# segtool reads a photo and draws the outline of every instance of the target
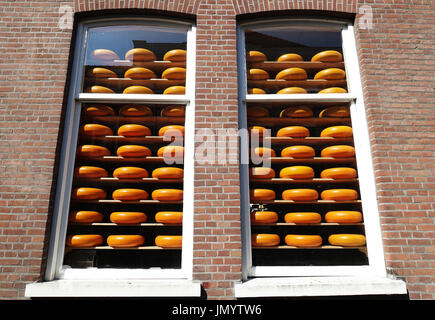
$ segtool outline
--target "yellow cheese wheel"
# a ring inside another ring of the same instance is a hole
[[[303,57],[298,54],[292,53],[288,53],[280,56],[277,60],[278,62],[295,61],[303,61]]]
[[[181,125],[167,125],[169,126],[165,126],[159,129],[159,133],[158,131],[159,136],[184,136],[185,132],[185,127]]]
[[[347,90],[343,88],[339,87],[331,87],[329,88],[323,89],[318,92],[320,94],[339,93],[347,93]]]
[[[143,67],[134,67],[127,70],[126,70],[124,74],[124,78],[137,79],[147,79],[156,78],[156,74],[151,70]]]
[[[248,131],[250,135],[258,135],[259,138],[266,137],[270,136],[270,130],[264,127],[260,126],[250,126],[252,127],[248,127]]]
[[[254,211],[250,213],[250,219],[252,224],[263,224],[276,223],[278,220],[278,215],[276,212],[272,211]]]
[[[110,94],[115,93],[115,91],[109,88],[103,86],[95,85],[90,87],[89,87],[85,89],[85,92],[88,93],[103,93]]]
[[[164,146],[158,149],[157,154],[158,157],[171,158],[180,158],[184,157],[184,147],[182,146],[171,145],[169,146]]]
[[[142,125],[136,124],[125,124],[118,128],[118,136],[131,137],[138,137],[151,136],[151,130],[147,127]]]
[[[313,201],[318,199],[318,193],[316,190],[312,189],[289,189],[282,192],[282,199],[284,200],[305,201]]]
[[[269,114],[269,109],[268,109],[264,107],[257,106],[247,107],[247,116],[250,117],[256,117],[254,118],[263,117],[268,117],[270,113]]]
[[[83,145],[79,147],[77,152],[79,156],[88,157],[97,157],[108,156],[111,154],[109,149],[105,147],[100,146],[96,145]]]
[[[106,194],[105,190],[99,188],[85,187],[80,187],[78,188],[74,188],[72,191],[71,195],[72,199],[79,200],[98,200],[105,199],[107,194]]]
[[[291,179],[313,179],[315,174],[314,171],[311,167],[307,166],[289,166],[291,167],[286,167],[280,170],[280,178]]]
[[[108,177],[108,172],[103,168],[92,166],[81,166],[75,169],[75,176],[79,178],[95,178]]]
[[[176,201],[183,200],[183,190],[177,189],[157,189],[152,192],[152,197],[154,200],[165,201]]]
[[[156,246],[164,248],[181,248],[182,246],[182,236],[176,235],[160,235],[155,238],[155,242]]]
[[[348,126],[333,126],[331,127],[326,128],[321,132],[320,136],[323,137],[343,138],[348,137],[352,137],[353,133],[352,127]]]
[[[181,224],[183,219],[183,212],[177,211],[160,211],[155,214],[155,221],[159,223],[168,224]]]
[[[333,50],[327,50],[318,53],[311,58],[311,61],[314,62],[338,62],[342,61],[343,58],[341,53],[337,51]]]
[[[321,152],[321,157],[343,158],[347,158],[354,157],[355,155],[355,151],[353,147],[352,146],[344,145],[336,145],[324,148]]]
[[[354,168],[344,167],[336,167],[334,168],[330,168],[326,169],[321,172],[320,177],[324,179],[353,179],[357,177],[357,172]]]
[[[276,153],[273,149],[264,147],[256,147],[254,150],[254,156],[259,157],[269,158],[270,157],[276,157]]]
[[[333,117],[346,118],[350,117],[350,112],[349,107],[341,106],[332,106],[334,107],[330,107],[326,108],[319,113],[319,117]]]
[[[285,243],[290,246],[309,248],[310,247],[318,247],[322,245],[322,240],[321,236],[317,235],[305,235],[293,234],[289,234],[285,236]]]
[[[281,151],[281,155],[282,157],[303,158],[313,158],[315,155],[315,151],[312,147],[308,146],[304,146],[296,145],[294,146],[290,146],[285,148]]]
[[[103,214],[97,211],[89,211],[81,210],[79,211],[74,211],[69,214],[69,222],[76,223],[88,223],[101,222],[103,219]]]
[[[93,105],[87,105],[83,107],[83,115],[88,116],[111,116],[115,115],[115,114],[114,110],[110,107],[105,105],[95,104],[91,104]]]
[[[136,61],[142,61],[140,62],[147,61],[153,61],[157,60],[155,54],[151,51],[147,49],[141,48],[135,48],[128,50],[125,55],[125,59],[127,60]]]
[[[172,68],[165,69],[162,73],[161,77],[162,79],[175,80],[185,80],[186,78],[186,69],[181,67],[170,67]]]
[[[153,94],[154,92],[150,88],[143,86],[138,85],[134,86],[130,86],[124,89],[123,94]]]
[[[106,238],[107,243],[110,247],[119,248],[125,248],[138,247],[144,244],[145,240],[143,236],[139,235],[111,235]]]
[[[261,233],[263,234],[252,234],[251,239],[251,243],[253,247],[271,247],[278,246],[280,243],[280,239],[279,235],[275,234],[267,234]]]
[[[112,129],[104,125],[98,124],[86,124],[81,127],[80,131],[82,135],[89,136],[109,136],[113,135],[113,133]]]
[[[113,51],[108,49],[95,49],[92,54],[94,58],[101,61],[102,62],[109,62],[115,60],[119,60],[119,56]]]
[[[163,61],[179,62],[183,62],[187,60],[186,59],[187,54],[186,50],[180,49],[174,49],[165,53],[164,58],[163,56]]]
[[[290,126],[279,129],[276,135],[278,137],[288,137],[297,138],[308,137],[310,134],[309,130],[305,127],[301,126]]]
[[[163,92],[163,94],[169,94],[180,95],[184,95],[185,93],[185,87],[183,86],[173,86],[166,88]]]
[[[153,170],[152,175],[153,178],[162,179],[182,179],[184,176],[184,171],[182,168],[172,167],[162,167]]]
[[[333,234],[328,237],[328,242],[332,245],[342,246],[349,247],[355,247],[364,246],[366,242],[366,239],[364,235],[358,234]]]
[[[275,78],[277,80],[303,80],[307,79],[307,73],[304,69],[295,67],[293,68],[288,68],[278,72]]]
[[[148,199],[148,192],[144,190],[140,189],[130,188],[126,188],[122,189],[117,189],[113,191],[112,196],[113,200],[131,201],[144,200]]]
[[[284,217],[284,219],[286,223],[305,224],[316,224],[321,222],[321,216],[319,213],[315,212],[288,212]]]
[[[262,179],[270,179],[275,177],[275,172],[272,168],[264,167],[253,167],[249,169],[249,174],[251,178]]]
[[[118,77],[116,73],[111,70],[110,70],[106,68],[96,67],[89,70],[88,69],[87,75],[88,77],[95,78],[116,78]]]
[[[102,236],[97,234],[81,234],[79,235],[68,235],[66,239],[66,245],[69,247],[92,247],[97,246],[102,244],[104,240]]]
[[[326,80],[340,80],[345,79],[346,75],[344,70],[337,68],[330,68],[322,70],[315,74],[314,79],[317,80],[321,79]]]
[[[143,223],[147,221],[147,216],[145,213],[141,212],[112,212],[110,215],[110,221],[114,223],[121,224],[130,224]]]
[[[143,168],[137,167],[118,167],[120,168],[116,168],[113,172],[113,177],[120,179],[136,179],[147,178],[149,175],[147,170]]]
[[[260,62],[265,61],[267,60],[267,56],[263,53],[259,51],[254,51],[256,50],[247,52],[246,59],[249,62]]]
[[[151,151],[148,147],[137,145],[123,145],[118,148],[116,152],[118,156],[125,157],[144,157],[151,156]]]
[[[281,111],[280,116],[280,117],[287,118],[287,117],[294,118],[301,118],[312,117],[313,113],[311,109],[307,107],[301,106],[297,106],[293,107],[288,107]]]
[[[330,190],[325,190],[321,192],[321,199],[326,200],[333,200],[340,201],[351,200],[355,200],[358,198],[358,194],[356,190],[350,189],[328,189]]]
[[[267,201],[274,200],[276,196],[275,191],[274,191],[270,189],[251,189],[250,192],[250,198],[251,202],[260,201]]]
[[[247,79],[250,80],[264,80],[269,79],[269,75],[267,71],[261,69],[253,68],[251,69],[249,69],[248,72]]]
[[[148,106],[140,105],[125,105],[120,108],[119,113],[121,116],[132,117],[139,117],[139,116],[143,117],[152,116],[153,114],[152,110]]]
[[[184,117],[185,115],[185,106],[179,105],[176,105],[172,106],[167,106],[163,108],[161,112],[161,116],[168,117]]]
[[[248,94],[266,94],[268,93],[264,90],[260,88],[248,88],[248,91],[247,89]]]
[[[361,212],[357,211],[328,211],[325,216],[325,220],[326,222],[335,223],[358,223],[362,221],[362,216]]]
[[[304,88],[296,87],[289,87],[282,89],[277,92],[277,94],[306,94],[307,92]]]

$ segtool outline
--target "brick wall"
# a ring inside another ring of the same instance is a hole
[[[68,61],[72,30],[59,28],[59,6],[68,5],[76,12],[118,8],[153,9],[162,14],[195,15],[197,23],[197,58],[196,129],[237,129],[236,16],[249,14],[270,15],[267,11],[308,10],[329,14],[358,13],[355,26],[372,147],[387,265],[391,272],[406,279],[411,299],[434,299],[433,239],[434,231],[433,216],[435,199],[434,158],[434,139],[435,135],[433,37],[429,27],[434,21],[434,4],[431,0],[413,1],[318,1],[314,0],[274,1],[225,0],[145,1],[54,1],[0,1],[1,22],[0,31],[0,299],[23,299],[25,285],[42,277],[44,271],[56,170],[56,157],[61,126]],[[195,163],[195,205],[193,278],[201,281],[209,299],[234,299],[233,284],[241,279],[240,203],[238,165],[206,165]],[[361,27],[359,23],[366,18],[364,4],[373,12],[373,25]]]

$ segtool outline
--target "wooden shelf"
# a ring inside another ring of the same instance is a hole
[[[71,223],[68,225],[73,226],[105,226],[109,227],[116,226],[125,227],[123,226],[128,226],[153,227],[179,227],[183,225],[181,224],[173,224],[153,223],[147,223],[127,224],[120,224],[108,222],[100,222],[96,223]]]
[[[293,138],[288,137],[264,137],[264,141],[267,143],[269,140],[272,145],[282,144],[289,145],[325,145],[346,144],[353,144],[353,137],[345,138],[320,137]]]
[[[83,161],[92,162],[111,163],[115,164],[132,163],[136,163],[138,164],[143,163],[143,164],[147,163],[164,164],[166,165],[164,157],[150,156],[149,157],[131,158],[116,156],[105,156],[101,157],[78,157],[79,160]],[[176,162],[179,164],[183,163],[181,158],[180,162]]]
[[[260,179],[250,178],[250,182],[252,183],[271,184],[329,184],[356,184],[358,183],[358,179],[336,179],[338,180],[330,179],[315,178],[311,179],[298,179],[282,178]]]
[[[92,123],[94,122],[107,124],[111,125],[128,124],[133,124],[152,125],[156,126],[161,125],[169,125],[171,124],[184,125],[185,121],[185,117],[167,117],[159,116],[137,117],[115,116],[83,116],[81,123]]]
[[[167,144],[174,141],[176,137],[172,137],[154,136],[134,137],[114,136],[81,136],[80,139],[83,140],[96,142],[101,143],[110,143],[133,144],[141,144],[139,145],[146,144]]]
[[[282,89],[288,87],[301,87],[307,89],[321,89],[331,87],[347,87],[347,80],[316,80],[312,79],[302,80],[282,80],[268,79],[266,80],[247,80],[247,84],[248,88],[260,88],[268,90],[275,90]]]
[[[251,224],[252,227],[273,226],[362,226],[365,224],[363,223],[328,223],[328,222],[304,224],[302,223],[292,223],[278,222],[278,223],[258,224]]]
[[[271,157],[263,160],[269,161],[273,164],[303,164],[307,165],[326,164],[353,164],[357,161],[355,158],[329,158],[325,157],[303,158],[281,157]]]
[[[270,61],[266,61],[262,62],[255,62],[249,63],[250,68],[257,68],[273,72],[278,72],[285,69],[290,68],[296,67],[301,68],[307,70],[321,70],[329,68],[339,68],[344,70],[344,62],[321,62],[299,61],[290,61],[286,62]]]
[[[112,200],[108,199],[100,200],[78,200],[72,199],[74,200],[70,200],[74,203],[78,203],[103,204],[152,204],[183,204],[183,201],[179,200],[180,201],[169,201],[149,200],[138,200],[130,201]]]
[[[127,248],[116,248],[108,246],[95,246],[93,247],[66,247],[66,249],[70,250],[74,250],[76,249],[81,250],[85,249],[90,250],[181,250],[181,248],[164,248],[156,246],[143,246]]]
[[[254,202],[251,201],[251,204],[310,204],[314,205],[331,204],[361,204],[361,200],[346,200],[342,201],[328,200],[324,200],[304,201],[284,200],[266,200],[268,201]]]
[[[114,89],[121,88],[123,89],[130,86],[145,86],[151,89],[155,89],[160,90],[165,89],[171,86],[185,86],[187,80],[172,80],[155,78],[151,79],[141,79],[119,78],[104,78],[86,77],[85,80],[86,81],[93,84],[106,86]]]
[[[290,125],[295,125],[311,127],[326,127],[336,125],[346,125],[350,126],[351,122],[350,118],[315,118],[311,117],[307,118],[295,118],[273,117],[248,117],[248,123],[252,125],[254,124],[269,127],[281,126]]]
[[[366,253],[368,248],[364,246],[360,247],[349,247],[339,246],[325,245],[317,247],[299,247],[283,245],[278,245],[280,246],[270,247],[251,247],[254,249],[276,249],[280,250],[285,249],[290,249],[311,250],[321,250],[328,249],[328,250],[332,249],[336,249],[343,250],[343,249],[350,250],[358,250]]]
[[[103,177],[101,178],[80,178],[82,179],[77,178],[75,181],[76,184],[80,183],[81,184],[85,184],[89,183],[94,184],[109,185],[113,186],[119,184],[156,184],[179,183],[183,183],[183,179],[162,179],[152,178],[130,179],[122,179],[111,177]]]
[[[150,69],[154,71],[162,71],[165,69],[173,67],[186,67],[186,62],[157,61],[138,62],[138,61],[134,62],[130,60],[112,60],[114,61],[106,62],[103,64],[97,64],[87,65],[86,67],[90,68],[97,67],[106,67],[115,72],[119,74],[124,73],[128,69],[134,67],[144,67]]]

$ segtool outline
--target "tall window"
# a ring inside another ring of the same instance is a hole
[[[48,264],[46,279],[109,279],[190,277],[192,248],[192,175],[194,115],[194,28],[191,24],[152,19],[132,19],[83,21],[78,28],[65,123]]]

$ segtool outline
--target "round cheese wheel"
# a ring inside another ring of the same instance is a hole
[[[173,86],[166,88],[163,92],[163,94],[169,94],[180,95],[184,95],[185,93],[185,87],[183,86]]]
[[[312,147],[308,146],[301,146],[297,145],[295,146],[290,146],[285,148],[281,151],[281,155],[282,157],[303,158],[313,158],[315,155],[315,151]]]
[[[143,223],[147,221],[147,217],[145,213],[141,212],[112,212],[110,215],[110,221],[114,223],[121,224],[130,224]]]
[[[153,94],[154,92],[150,88],[143,86],[138,85],[134,86],[130,86],[124,89],[123,94]]]
[[[162,79],[175,80],[185,80],[186,78],[186,69],[181,67],[170,67],[172,68],[165,69],[162,73],[161,77]]]
[[[69,214],[69,221],[73,223],[88,223],[101,222],[103,219],[103,214],[97,211],[87,211],[81,210],[79,211],[74,211]]]
[[[286,167],[280,170],[280,178],[291,179],[313,179],[315,174],[314,171],[311,167],[305,166],[289,166],[291,167]]]
[[[105,190],[99,188],[85,187],[81,187],[77,188],[74,188],[71,195],[72,199],[81,200],[98,200],[105,199],[107,194],[106,194]]]
[[[142,125],[136,124],[125,124],[118,128],[118,136],[131,137],[138,137],[151,136],[151,130],[147,127]]]
[[[308,137],[310,134],[309,130],[305,127],[299,126],[290,126],[279,129],[276,136],[279,137],[290,137],[295,138]]]
[[[319,213],[315,212],[288,212],[284,217],[284,219],[286,223],[305,224],[316,224],[321,222],[321,216]]]
[[[313,113],[311,109],[307,107],[301,106],[298,106],[294,107],[290,107],[286,108],[280,112],[280,117],[284,118],[288,117],[293,118],[301,118],[312,117]]]
[[[252,51],[248,51],[246,56],[246,60],[249,62],[260,62],[265,61],[267,60],[267,56],[263,53],[259,51],[255,51],[256,50]]]
[[[181,248],[182,246],[182,236],[176,235],[160,235],[155,238],[155,242],[156,246],[164,248]]]
[[[160,211],[155,214],[155,221],[159,223],[168,224],[181,224],[183,219],[183,212],[177,211]]]
[[[277,60],[278,62],[295,61],[303,61],[303,57],[298,54],[292,53],[288,53],[280,56]]]
[[[187,54],[186,50],[180,49],[174,49],[165,53],[164,58],[163,56],[163,61],[179,62],[183,62],[187,60],[186,59]]]
[[[277,92],[277,94],[306,94],[307,92],[304,88],[296,87],[289,87],[282,89]]]
[[[86,124],[81,127],[80,131],[82,135],[89,136],[109,136],[113,135],[113,133],[112,129],[104,125],[98,124]]]
[[[307,74],[305,70],[301,68],[293,67],[295,68],[288,68],[283,70],[278,73],[277,74],[275,78],[277,80],[303,80],[307,79]]]
[[[337,223],[358,223],[362,221],[362,216],[361,212],[357,211],[328,211],[325,216],[325,220],[326,222]]]
[[[151,151],[148,147],[137,145],[123,145],[118,148],[116,152],[118,156],[125,157],[144,157],[151,156]]]
[[[259,138],[266,137],[270,136],[270,130],[264,127],[260,126],[250,126],[252,127],[248,127],[248,131],[250,135],[251,134],[258,135]]]
[[[120,168],[116,168],[113,172],[113,177],[120,179],[136,179],[147,178],[149,175],[147,170],[139,167],[118,167]]]
[[[103,238],[101,235],[95,234],[82,234],[80,235],[68,235],[66,239],[66,245],[69,247],[92,247],[100,245],[103,243]]]
[[[263,157],[267,158],[272,157],[276,157],[276,153],[273,149],[264,147],[256,147],[254,150],[254,156],[259,157]]]
[[[325,190],[321,192],[321,199],[326,200],[333,200],[340,201],[351,200],[355,200],[358,198],[358,194],[356,190],[350,189],[328,189],[330,190]]]
[[[154,115],[150,107],[142,105],[125,105],[120,108],[119,113],[121,116],[132,117],[144,117],[150,116]]]
[[[347,247],[355,247],[364,246],[366,242],[366,239],[364,235],[358,234],[333,234],[328,237],[328,242],[332,245],[342,246]]]
[[[184,171],[182,168],[172,167],[162,167],[153,170],[152,175],[153,178],[162,179],[182,179],[184,176]]]
[[[278,220],[278,215],[276,212],[272,211],[254,211],[250,213],[250,219],[252,224],[263,224],[276,223]]]
[[[318,193],[316,190],[312,189],[289,189],[282,192],[282,199],[284,200],[305,201],[313,201],[318,199]]]
[[[333,50],[328,50],[317,53],[311,59],[312,62],[338,62],[342,61],[343,58],[341,53],[337,51]]]
[[[111,235],[106,238],[107,243],[110,247],[119,248],[124,248],[137,247],[143,245],[145,241],[144,237],[140,235]]]
[[[321,152],[321,157],[343,158],[347,158],[354,157],[355,155],[355,151],[353,147],[352,146],[344,145],[336,145],[324,148]]]
[[[171,145],[169,146],[165,146],[158,149],[157,154],[158,157],[171,158],[182,158],[184,155],[184,147],[182,146]]]
[[[77,152],[79,156],[88,157],[97,157],[108,156],[111,154],[109,149],[105,147],[100,146],[96,145],[83,145],[79,147]]]
[[[325,117],[333,117],[346,118],[350,117],[350,112],[349,107],[339,106],[333,106],[335,107],[330,107],[326,108],[319,113],[319,116],[320,118]]]
[[[113,200],[131,201],[144,200],[148,199],[148,194],[149,193],[144,190],[140,189],[128,188],[124,188],[126,189],[117,189],[113,191],[112,196]]]
[[[324,80],[340,80],[345,79],[346,75],[344,70],[337,68],[327,68],[329,69],[325,69],[318,72],[314,77],[315,80],[323,79]]]
[[[177,189],[157,189],[152,192],[152,197],[154,200],[165,201],[176,201],[183,200],[183,190]]]
[[[83,107],[83,115],[88,116],[111,116],[115,115],[115,114],[114,110],[110,107],[105,105],[93,104],[91,105],[87,105]]]
[[[267,201],[274,200],[276,197],[275,191],[268,189],[251,189],[250,192],[250,196],[251,202],[260,201]]]
[[[264,80],[269,79],[269,75],[267,71],[260,69],[252,68],[254,69],[249,69],[247,77],[248,80]]]
[[[87,75],[88,77],[95,78],[118,78],[117,74],[111,70],[110,70],[106,68],[97,67],[89,70],[88,69]]]
[[[261,233],[263,234],[252,234],[251,239],[251,243],[253,247],[271,247],[278,246],[280,243],[280,239],[279,235],[275,234],[267,234]]]
[[[179,105],[176,105],[172,106],[167,106],[163,108],[161,112],[161,116],[168,117],[184,117],[185,115],[185,106]]]
[[[134,67],[125,71],[124,76],[124,78],[137,79],[147,79],[156,78],[156,77],[155,73],[151,70],[143,67]]]
[[[158,131],[159,136],[184,136],[185,132],[185,127],[181,125],[167,125],[169,126],[165,126],[159,129],[159,133]]]
[[[348,126],[333,126],[331,127],[326,128],[321,132],[320,136],[323,137],[343,138],[348,137],[352,137],[353,133],[352,127]]]
[[[322,245],[322,240],[321,236],[317,235],[303,235],[293,234],[289,234],[285,236],[285,243],[290,246],[309,248],[310,247],[318,247]]]
[[[320,177],[324,179],[353,179],[357,177],[357,172],[354,168],[344,167],[337,167],[335,168],[330,168],[326,169],[321,172]]]
[[[337,93],[347,93],[347,90],[343,88],[339,87],[331,87],[329,88],[323,89],[318,92],[320,94]]]
[[[262,179],[270,179],[275,177],[275,172],[272,168],[264,167],[254,167],[250,168],[249,174],[251,178]]]
[[[103,168],[92,166],[81,166],[75,169],[75,175],[79,178],[95,178],[108,177],[108,172]]]
[[[267,108],[258,106],[247,107],[247,116],[250,117],[256,117],[254,118],[263,117],[268,117],[269,115],[269,111]]]
[[[268,93],[264,90],[260,88],[248,88],[247,93],[250,94],[266,94]]]
[[[125,55],[125,60],[138,61],[154,61],[157,59],[156,58],[155,54],[151,51],[147,49],[141,48],[135,48],[128,50]]]
[[[111,94],[116,92],[111,89],[103,86],[95,85],[90,87],[89,87],[85,89],[85,92],[88,93],[102,93]]]
[[[101,61],[102,62],[107,62],[115,60],[119,60],[119,56],[113,51],[108,49],[95,49],[92,54],[94,58]]]

